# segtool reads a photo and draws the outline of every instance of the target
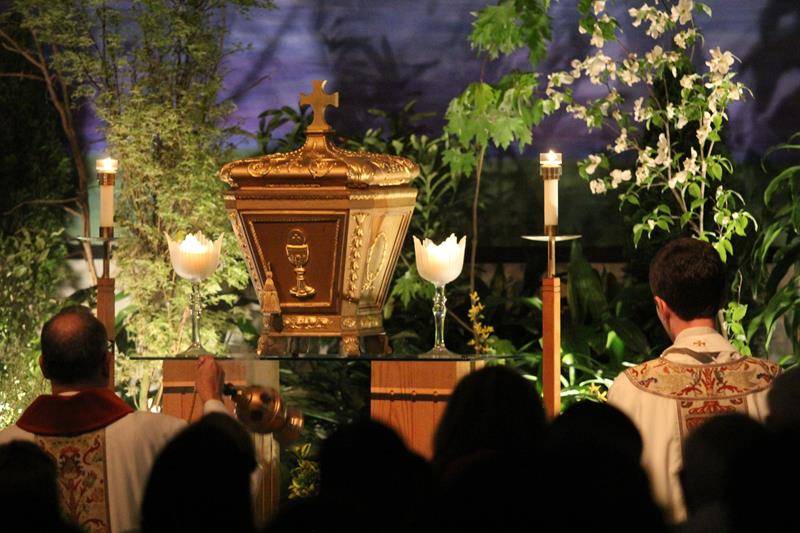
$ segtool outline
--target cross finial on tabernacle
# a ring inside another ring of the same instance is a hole
[[[330,131],[331,128],[325,119],[325,111],[326,107],[331,106],[338,107],[339,101],[339,93],[328,94],[324,91],[327,80],[312,80],[313,90],[310,94],[301,93],[300,105],[311,105],[313,112],[313,120],[306,131],[315,132],[321,132]]]

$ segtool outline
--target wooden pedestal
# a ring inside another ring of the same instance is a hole
[[[549,420],[553,419],[560,413],[561,371],[560,365],[561,361],[560,351],[561,345],[560,307],[561,293],[560,279],[556,277],[549,277],[542,280],[543,346],[542,369],[542,391],[546,414]]]
[[[405,441],[407,446],[429,460],[433,454],[433,439],[436,427],[443,414],[447,402],[456,384],[463,376],[483,366],[483,361],[452,362],[446,361],[373,361],[371,365],[371,416],[398,431]]]
[[[113,344],[115,337],[115,279],[110,277],[105,276],[97,278],[97,304],[96,315],[98,319],[104,326],[106,330],[107,338],[111,343],[111,357],[109,363],[109,388],[113,391],[115,388],[115,348]]]
[[[197,360],[175,360],[165,359],[163,363],[163,413],[190,421],[195,421],[203,416],[203,406],[194,391],[195,376]],[[279,456],[279,447],[271,435],[253,435],[259,467],[258,487],[254,504],[257,523],[264,524],[277,508],[280,496],[279,473],[280,469]],[[278,363],[273,361],[246,361],[220,360],[219,362],[225,372],[225,381],[237,385],[254,384],[278,388]],[[234,413],[233,401],[227,395],[223,400],[230,413]]]

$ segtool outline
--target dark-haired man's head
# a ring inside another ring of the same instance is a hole
[[[62,310],[44,324],[41,334],[41,350],[40,365],[44,376],[56,386],[88,386],[105,387],[108,381],[108,364],[107,335],[103,325],[88,308],[81,306],[71,306]]]
[[[545,429],[545,416],[540,398],[533,384],[515,371],[503,366],[492,366],[470,373],[459,382],[449,400],[444,414],[436,431],[434,442],[434,464],[440,469],[447,469],[449,464],[476,453],[499,452],[523,459],[527,459],[535,455],[542,441]]]
[[[655,299],[659,317],[668,334],[674,338],[681,329],[692,326],[713,325],[714,317],[722,305],[725,291],[725,268],[716,250],[708,243],[691,238],[680,238],[670,242],[660,249],[651,262],[649,274],[650,287]]]

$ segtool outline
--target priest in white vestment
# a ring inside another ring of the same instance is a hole
[[[42,332],[40,366],[45,377],[51,382],[52,394],[39,396],[25,411],[16,424],[0,431],[0,444],[19,439],[37,442],[57,464],[61,502],[67,519],[89,532],[125,532],[138,530],[140,505],[150,470],[157,455],[166,442],[186,425],[183,420],[166,415],[133,410],[108,388],[110,354],[106,351],[107,343],[105,329],[88,308],[75,306],[63,310],[44,325]],[[224,373],[213,358],[200,359],[196,387],[204,413],[226,410],[220,396]]]
[[[649,474],[656,501],[661,505],[672,522],[681,522],[687,518],[679,478],[682,465],[682,443],[687,434],[709,418],[720,414],[737,412],[747,414],[762,422],[767,415],[767,394],[770,384],[779,371],[779,366],[761,359],[743,356],[715,329],[716,317],[725,293],[725,270],[717,253],[709,243],[683,237],[669,243],[658,252],[651,263],[649,277],[658,315],[673,343],[660,357],[629,369],[617,377],[608,393],[608,401],[628,415],[640,431],[643,441],[643,464]]]

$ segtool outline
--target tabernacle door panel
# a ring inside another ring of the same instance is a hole
[[[246,230],[254,248],[260,279],[265,279],[268,264],[271,270],[281,304],[281,309],[285,312],[312,310],[316,312],[337,312],[339,305],[340,287],[336,274],[340,271],[345,225],[346,212],[314,212],[271,213],[243,213]]]

